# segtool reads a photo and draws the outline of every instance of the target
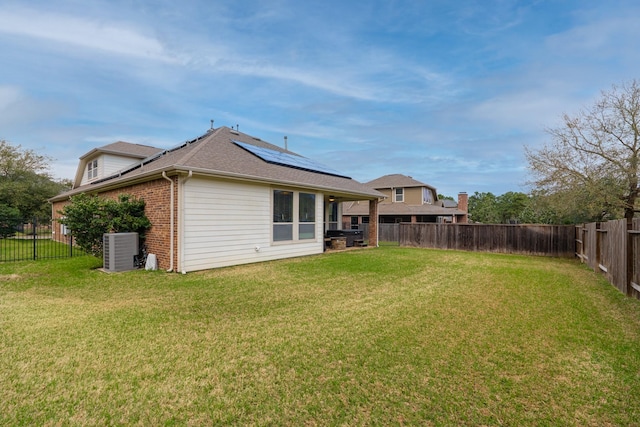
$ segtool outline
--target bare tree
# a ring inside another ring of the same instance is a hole
[[[534,176],[533,184],[540,190],[550,194],[564,194],[569,198],[580,198],[583,205],[603,216],[616,216],[614,212],[621,212],[629,222],[633,217],[639,193],[638,185],[640,181],[640,87],[638,81],[634,80],[621,86],[614,86],[588,109],[582,111],[574,117],[563,114],[563,124],[559,127],[546,130],[552,136],[552,142],[537,150],[525,148],[526,157],[531,171]]]

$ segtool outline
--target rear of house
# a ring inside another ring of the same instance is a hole
[[[348,200],[370,201],[374,209],[382,194],[330,168],[254,137],[222,126],[170,150],[165,150],[121,142],[93,150],[81,158],[75,182],[75,188],[52,199],[54,218],[60,218],[59,212],[74,194],[85,193],[114,198],[121,194],[130,194],[146,201],[146,214],[153,225],[145,240],[148,252],[156,255],[159,268],[185,272],[255,262],[322,253],[324,249],[324,230],[337,227],[341,213],[341,202]],[[56,230],[59,241],[69,238],[58,223]],[[368,238],[377,243],[377,229]],[[114,171],[114,165],[127,162],[126,166]]]

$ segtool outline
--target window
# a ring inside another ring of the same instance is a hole
[[[301,193],[283,190],[273,190],[273,241],[289,241],[315,239],[316,213],[316,195],[309,193]]]
[[[95,159],[91,161],[90,161],[87,166],[87,179],[91,180],[92,179],[97,177],[98,175],[98,161],[99,160]]]
[[[315,239],[315,194],[305,193],[299,193],[299,234],[298,238],[301,240],[306,239]]]
[[[403,202],[404,200],[404,189],[402,188],[396,188],[394,192],[394,201],[397,202]]]
[[[426,188],[423,187],[423,203],[426,204],[433,204],[433,200],[434,200],[432,191],[430,189]]]
[[[358,218],[357,216],[351,216],[350,220],[351,228],[352,229],[356,229],[356,231],[359,227],[359,223]]]
[[[293,192],[289,191],[274,190],[273,205],[274,218],[273,235],[273,241],[284,241],[293,239]]]
[[[331,230],[335,230],[339,229],[338,222],[338,202],[334,201],[330,201],[328,205],[328,220],[326,225],[326,229]]]

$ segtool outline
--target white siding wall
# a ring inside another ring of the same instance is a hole
[[[272,214],[271,199],[272,187],[193,178],[184,183],[182,199],[183,206],[181,218],[183,235],[182,242],[180,268],[184,272],[255,262],[322,253],[324,242],[322,232],[322,212],[323,198],[319,192],[316,197],[316,238],[310,241],[272,244],[271,240]]]
[[[98,174],[95,179],[103,178],[115,173],[122,169],[132,166],[141,161],[140,159],[106,154],[103,154],[97,157],[98,161]],[[87,178],[87,167],[85,163],[81,184],[81,186],[90,182]],[[89,161],[92,161],[96,158],[93,158]]]
[[[105,177],[115,173],[122,169],[132,166],[140,162],[140,159],[136,158],[132,158],[120,156],[106,154],[102,156],[103,161],[103,165],[100,171],[103,175],[101,176]]]

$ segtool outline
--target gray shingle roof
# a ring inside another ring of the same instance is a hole
[[[96,148],[87,153],[80,158],[81,159],[89,157],[95,153],[106,153],[119,155],[123,155],[130,157],[143,159],[159,152],[163,151],[163,149],[146,145],[130,143],[123,141],[118,141],[107,145]]]
[[[365,183],[367,185],[373,188],[380,189],[396,188],[421,187],[426,187],[435,190],[435,188],[427,184],[418,181],[409,176],[404,175],[400,174],[389,174]]]
[[[462,215],[467,213],[456,208],[449,208],[438,205],[422,204],[424,205],[409,205],[402,203],[382,203],[378,205],[378,214],[381,215]],[[354,216],[369,215],[369,204],[365,201],[363,202],[348,202],[343,204],[343,215],[350,215]]]
[[[330,175],[269,163],[250,153],[232,142],[234,140],[264,148],[296,155],[279,147],[246,134],[225,127],[221,127],[171,150],[165,150],[158,152],[156,157],[144,164],[140,164],[105,179],[98,180],[57,196],[51,200],[61,200],[73,194],[84,192],[96,192],[105,187],[111,188],[120,186],[125,187],[129,182],[147,179],[156,179],[162,172],[181,171],[204,175],[225,177],[321,190],[345,200],[369,199],[385,196],[369,186],[349,178]]]

